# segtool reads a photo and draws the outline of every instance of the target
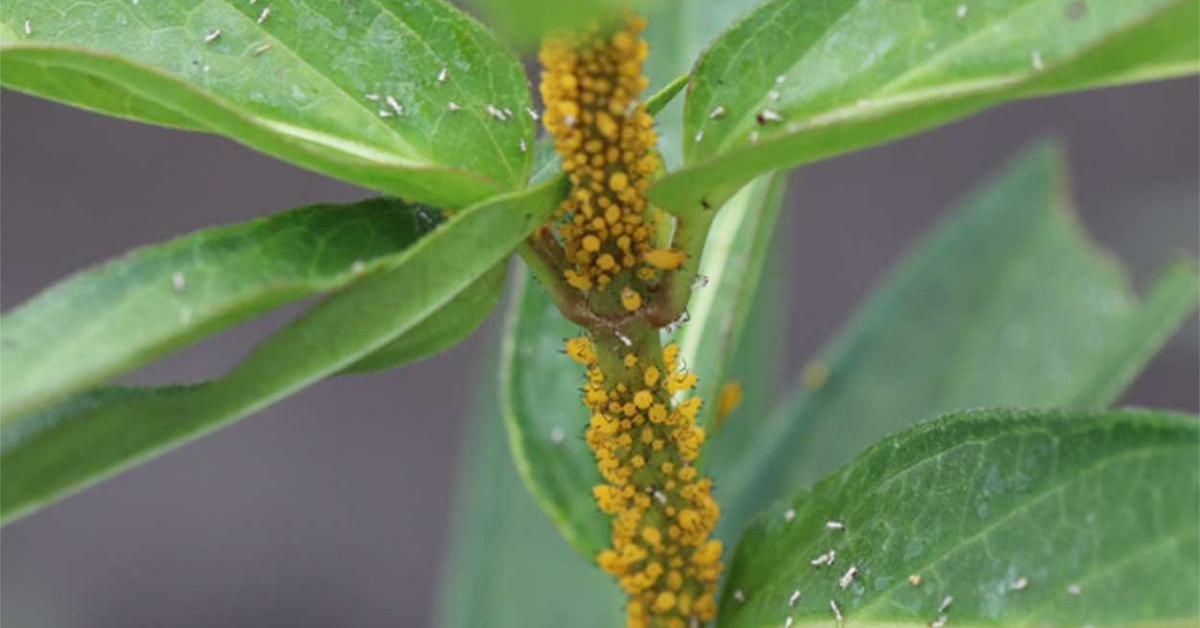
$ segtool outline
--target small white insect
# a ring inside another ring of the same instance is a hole
[[[257,24],[263,24],[269,16],[271,12],[271,7],[264,7],[256,21]]]
[[[576,120],[575,116],[567,114],[564,118],[564,123],[568,128],[572,128],[575,126]]]
[[[954,600],[953,596],[947,594],[942,600],[938,608],[938,613],[945,613],[947,609],[951,606]]]
[[[496,119],[503,122],[508,119],[504,112],[497,108],[493,105],[489,103],[485,107],[486,112],[491,116]]]
[[[351,268],[351,272],[354,274],[358,274],[362,273],[365,269],[365,263],[361,260],[357,260],[352,263]]]
[[[844,589],[848,588],[857,575],[858,571],[857,566],[851,565],[845,573],[841,577],[838,582],[840,588],[844,590]]]
[[[720,118],[724,116],[726,112],[724,106],[719,105],[710,112],[709,117],[711,119],[716,119]]]
[[[695,133],[694,138],[694,142],[699,143],[703,138],[703,134],[704,136],[703,130],[699,130]]]
[[[784,83],[786,80],[786,76],[782,75],[778,75],[774,80],[775,85],[780,85]]]
[[[782,117],[777,111],[766,109],[758,114],[757,118],[760,124],[771,122],[777,122],[782,121]]]
[[[1078,584],[1073,583],[1067,586],[1066,591],[1069,595],[1076,596],[1080,595],[1082,592],[1082,587]]]
[[[653,497],[662,505],[666,505],[668,500],[666,494],[659,490],[653,490]]]
[[[836,621],[840,623],[844,619],[840,608],[838,604],[834,600],[830,600],[829,604]]]
[[[832,565],[836,558],[836,552],[832,549],[818,556],[810,561],[811,565],[819,567],[825,565]]]
[[[549,437],[552,444],[558,445],[564,442],[566,436],[564,430],[560,427],[557,426],[552,429]]]
[[[527,107],[526,110],[530,118],[535,122],[539,121],[539,116],[537,112],[531,107]]]
[[[783,513],[783,517],[786,522],[791,522],[795,519],[796,513],[794,508],[789,508]]]
[[[633,113],[637,108],[640,103],[636,98],[628,102],[624,111],[624,115],[627,117]]]
[[[693,290],[703,288],[707,286],[709,282],[709,278],[705,275],[701,274],[698,274],[693,282],[692,286]]]
[[[792,627],[794,623],[794,618],[791,616],[789,616],[785,618],[784,625],[783,623],[784,628],[792,628]]]
[[[522,154],[527,152],[527,145],[526,140],[522,138],[519,142],[519,148]]]
[[[448,110],[451,112],[458,112],[461,108],[456,102],[450,101],[447,106]]]
[[[632,346],[632,342],[630,338],[618,331],[614,330],[614,334],[626,347]]]
[[[436,81],[440,84],[445,82],[447,78],[448,74],[448,69],[444,67],[438,72],[437,76]]]
[[[759,133],[756,131],[751,131],[749,135],[749,140],[751,144],[757,144],[759,137]]]
[[[780,92],[776,90],[770,90],[768,93],[768,97],[772,100],[779,100],[781,96]]]
[[[825,527],[827,530],[838,531],[844,530],[845,526],[843,522],[835,520],[830,520],[825,523]]]
[[[256,47],[253,51],[253,56],[258,56],[263,54],[272,49],[272,43],[265,43]]]
[[[26,36],[32,35],[33,30],[31,20],[27,19],[24,20],[23,29]]]
[[[792,592],[789,597],[787,603],[789,607],[795,607],[801,596],[801,592],[797,589]]]
[[[1035,50],[1031,52],[1030,58],[1032,67],[1037,71],[1040,71],[1044,70],[1044,62],[1040,51]]]
[[[940,615],[928,624],[929,628],[943,628],[947,623],[948,619],[946,615]]]
[[[184,273],[177,271],[172,274],[172,286],[175,292],[182,292],[186,287],[186,279]]]
[[[956,9],[955,14],[958,19],[962,19],[966,17],[968,12],[968,8],[966,4],[959,4]]]
[[[388,118],[394,115],[391,111],[382,108],[378,110],[378,115],[382,118]]]
[[[1027,578],[1023,577],[1019,577],[1009,583],[1009,589],[1016,591],[1021,591],[1027,588],[1028,584]]]
[[[746,600],[746,594],[741,590],[739,589],[734,591],[733,596],[735,600],[739,603],[744,604]]]
[[[379,94],[373,93],[367,93],[364,97],[368,100],[373,101],[377,101],[381,98]]]
[[[922,584],[923,580],[922,576],[918,574],[913,574],[908,577],[908,582],[913,586],[919,586]]]
[[[391,95],[386,96],[386,102],[388,105],[397,116],[404,116],[404,107]]]
[[[207,34],[204,38],[204,43],[211,43],[216,40],[220,37],[222,33],[221,29],[215,29]]]
[[[501,110],[506,117],[506,118],[511,120],[511,119],[515,117],[513,111],[509,108],[504,108]]]

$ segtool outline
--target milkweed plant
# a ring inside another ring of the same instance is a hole
[[[381,196],[353,204],[310,206],[181,236],[80,272],[6,312],[0,324],[0,511],[8,522],[274,403],[324,378],[395,368],[447,349],[472,333],[508,292],[502,343],[470,439],[437,622],[450,626],[726,626],[1022,624],[1039,625],[1195,625],[1200,619],[1200,431],[1195,417],[1163,411],[1106,408],[1198,304],[1196,263],[1180,259],[1138,296],[1072,219],[1061,151],[1049,142],[1031,146],[915,245],[857,315],[781,396],[771,378],[780,283],[769,277],[789,168],[913,134],[1011,100],[1193,74],[1200,65],[1200,2],[1193,0],[674,0],[642,3],[489,0],[475,6],[504,36],[440,0],[6,0],[0,7],[3,86],[112,116],[224,137],[313,171],[376,191]],[[281,304],[321,297],[216,380],[163,387],[114,387],[114,378]]]

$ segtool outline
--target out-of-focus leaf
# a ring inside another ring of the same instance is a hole
[[[1195,264],[1185,261],[1167,270],[1140,301],[1132,294],[1118,265],[1090,242],[1070,212],[1060,155],[1048,146],[1031,151],[969,201],[922,242],[896,268],[830,347],[808,367],[807,383],[780,404],[746,449],[742,464],[719,479],[716,491],[723,510],[723,525],[736,528],[768,502],[808,484],[842,464],[870,444],[921,419],[959,409],[998,405],[1097,407],[1111,403],[1195,306],[1198,298]]]
[[[698,63],[685,105],[683,142],[686,167],[659,181],[650,192],[653,201],[677,213],[698,210],[703,199],[714,205],[759,174],[888,141],[1009,100],[1090,87],[1126,83],[1194,73],[1200,66],[1200,4],[1193,0],[1010,0],[999,2],[856,0],[774,0],[768,1],[722,36]]]
[[[847,625],[925,626],[943,617],[947,625],[1192,625],[1200,615],[1200,518],[1200,423],[1193,417],[1146,411],[1038,411],[986,410],[947,416],[887,438],[808,491],[768,511],[747,531],[734,556],[718,624],[723,627],[783,625],[788,616],[795,626],[834,625],[831,603],[837,605]],[[833,565],[814,566],[811,561],[829,551],[836,552]],[[844,523],[844,530],[829,529],[830,520]],[[745,603],[732,598],[738,590]]]
[[[162,244],[145,247],[64,280],[0,318],[0,363],[5,374],[0,384],[0,415],[4,421],[133,369],[190,342],[286,302],[345,287],[366,274],[391,268],[411,245],[442,221],[441,211],[389,199],[372,199],[348,205],[316,205],[245,223],[199,231]]]
[[[443,562],[435,625],[444,628],[554,628],[564,626],[575,628],[612,628],[621,624],[623,598],[614,581],[568,545],[530,495],[514,465],[497,394],[496,379],[489,377],[479,393],[475,416],[470,425],[460,462],[448,561]]]
[[[408,249],[387,269],[359,280],[352,288],[332,296],[259,345],[247,358],[217,380],[197,385],[148,389],[103,389],[5,424],[0,449],[0,516],[8,520],[243,417],[355,363],[428,319],[507,256],[522,239],[548,218],[565,191],[560,178],[460,211]]]
[[[517,59],[481,26],[446,3],[430,0],[352,2],[143,0],[6,0],[0,7],[1,82],[4,86],[108,114],[151,123],[225,135],[250,147],[310,169],[377,190],[441,207],[457,208],[524,185],[530,160],[520,145],[532,141],[532,122],[524,112],[530,101],[523,71]]]

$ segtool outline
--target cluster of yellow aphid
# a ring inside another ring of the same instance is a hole
[[[626,310],[635,311],[641,306],[641,294],[629,284],[653,280],[657,269],[675,269],[683,260],[680,252],[653,248],[652,239],[656,225],[645,198],[650,176],[658,170],[660,162],[654,150],[656,138],[652,119],[638,97],[648,84],[641,71],[648,47],[638,36],[645,24],[642,19],[631,15],[612,33],[593,28],[585,34],[547,38],[539,53],[543,69],[540,89],[545,107],[544,125],[553,139],[572,188],[556,214],[566,262],[564,279],[579,290],[604,289],[621,273],[631,273],[621,290],[621,303]]]
[[[617,578],[627,596],[627,627],[659,626],[681,628],[710,620],[715,613],[714,590],[721,571],[721,542],[710,538],[720,510],[711,495],[711,479],[700,476],[694,465],[706,435],[695,423],[701,400],[694,396],[676,402],[672,399],[694,387],[695,375],[678,367],[678,347],[671,344],[661,351],[661,361],[626,353],[617,373],[603,373],[591,342],[583,337],[567,340],[566,351],[570,357],[588,368],[583,401],[592,414],[585,434],[605,484],[594,487],[593,494],[601,510],[611,516],[612,546],[597,555],[597,565]]]

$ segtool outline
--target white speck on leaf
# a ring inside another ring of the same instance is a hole
[[[759,139],[759,133],[756,131],[751,131],[749,135],[749,140],[752,145],[757,143]]]
[[[968,12],[968,8],[966,4],[960,4],[956,9],[955,15],[958,19],[962,19],[966,17]]]
[[[792,628],[794,622],[794,618],[792,616],[788,616],[787,618],[786,616],[783,626],[785,628]]]
[[[942,628],[946,625],[948,620],[947,616],[943,615],[939,615],[938,617],[933,620],[928,624],[930,628]]]
[[[539,120],[539,116],[537,112],[531,107],[527,107],[526,110],[532,121],[536,122]]]
[[[565,441],[565,434],[564,430],[560,427],[556,426],[551,431],[550,436],[550,440],[552,444],[558,445]]]
[[[744,592],[740,589],[734,591],[733,596],[735,600],[739,603],[744,604],[746,600],[746,596]]]
[[[403,106],[391,95],[386,96],[386,102],[388,105],[397,116],[404,116],[404,111]]]
[[[757,117],[759,124],[763,124],[769,122],[778,122],[782,120],[781,114],[773,110],[767,109],[759,113]]]
[[[461,108],[456,102],[450,101],[447,106],[448,110],[451,112],[458,112]]]
[[[373,93],[368,93],[364,95],[366,99],[372,101],[377,101],[381,98],[380,95]]]
[[[380,108],[378,114],[381,118],[385,118],[392,117],[393,113],[386,109]]]
[[[26,36],[32,35],[33,30],[31,20],[25,19],[23,26],[24,32]]]
[[[825,529],[835,531],[840,531],[844,530],[845,526],[843,522],[835,520],[830,520],[825,523]]]
[[[1024,577],[1018,577],[1009,583],[1009,589],[1016,591],[1021,591],[1027,588],[1028,584],[1028,579]]]
[[[186,288],[186,279],[184,273],[177,271],[172,274],[172,286],[175,292],[183,292]]]
[[[942,600],[938,608],[938,613],[943,613],[953,604],[954,598],[950,595],[946,595]]]
[[[811,565],[818,567],[825,565],[832,565],[836,559],[836,551],[832,549],[818,556],[810,561]]]
[[[365,263],[361,260],[357,260],[352,263],[351,268],[351,272],[354,274],[358,274],[363,272],[365,268]]]
[[[1040,52],[1041,51],[1033,50],[1030,55],[1031,64],[1035,71],[1040,71],[1044,70],[1044,62]]]
[[[254,56],[258,56],[267,52],[273,47],[271,43],[264,43],[255,48],[253,52]]]
[[[783,517],[786,522],[791,522],[795,519],[796,513],[794,508],[789,508],[783,513]]]
[[[1080,595],[1082,592],[1082,587],[1078,584],[1073,583],[1067,586],[1066,591],[1069,595],[1076,596]]]
[[[913,574],[908,577],[908,582],[913,586],[919,586],[922,584],[923,580],[922,576],[918,574]]]
[[[263,24],[267,19],[270,15],[271,11],[271,7],[264,7],[256,21],[257,24]]]
[[[801,596],[801,592],[797,589],[792,592],[789,597],[787,603],[788,607],[795,607]]]
[[[522,138],[519,142],[519,148],[522,154],[527,152],[527,145],[526,140]]]
[[[698,143],[702,141],[703,137],[703,130],[699,130],[695,133],[694,138],[694,142]]]
[[[204,43],[212,43],[220,37],[222,33],[221,29],[216,29],[208,33],[204,38]]]
[[[437,83],[441,84],[445,82],[447,78],[448,72],[447,68],[443,67],[438,73],[436,79]]]
[[[834,600],[830,600],[829,604],[836,621],[840,622],[843,621],[843,616],[840,608],[838,604]]]
[[[779,100],[781,96],[780,92],[776,90],[770,90],[768,93],[768,97],[772,100]]]
[[[711,119],[716,119],[720,118],[724,116],[726,112],[724,106],[719,105],[710,112],[709,117]]]
[[[844,590],[844,589],[848,588],[855,578],[858,572],[857,566],[851,565],[845,573],[841,577],[838,582],[840,588]]]

